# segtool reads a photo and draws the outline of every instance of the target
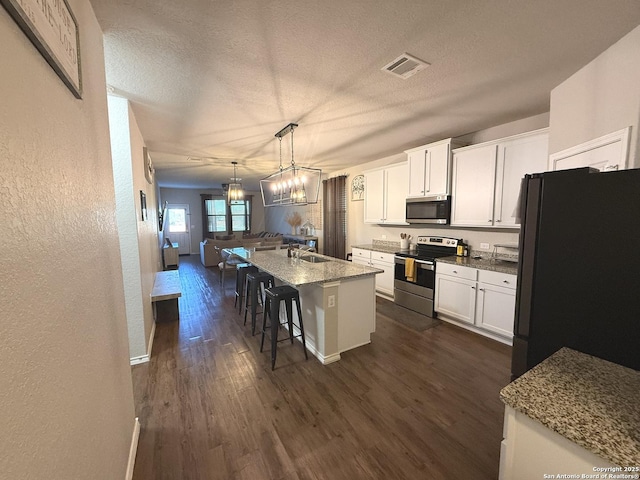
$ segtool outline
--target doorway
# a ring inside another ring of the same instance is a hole
[[[181,255],[187,255],[191,253],[190,213],[188,204],[168,204],[167,209],[168,227],[164,236],[170,238],[171,242],[178,243],[179,247],[178,252]]]

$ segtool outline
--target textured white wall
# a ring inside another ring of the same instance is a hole
[[[153,331],[153,309],[150,297],[155,279],[155,274],[163,269],[161,254],[158,238],[158,208],[157,191],[155,183],[151,184],[146,181],[143,151],[144,141],[130,105],[128,103],[128,111],[134,194],[134,203],[136,210],[136,222],[138,242],[139,262],[142,294],[141,298],[143,309],[143,329],[147,353],[150,354],[149,350],[152,340],[150,336]],[[144,191],[146,195],[147,215],[147,220],[143,221],[141,215],[140,191]]]
[[[0,193],[4,246],[0,251],[1,276],[0,291],[0,453],[0,477],[10,479],[105,479],[124,478],[134,422],[134,410],[125,313],[109,141],[102,35],[88,0],[69,0],[79,24],[83,66],[84,98],[77,101],[4,9],[0,9],[0,92],[0,156],[2,163]]]
[[[640,168],[640,138],[638,131],[640,124],[640,25],[561,84],[551,91],[550,142],[550,153],[554,153],[632,125],[630,143],[629,167]]]
[[[117,216],[125,294],[125,301],[131,358],[147,355],[151,341],[150,337],[154,320],[150,294],[153,287],[156,272],[161,269],[157,233],[157,220],[156,191],[153,185],[148,183],[144,175],[143,140],[127,99],[109,95],[108,100],[109,119],[113,165],[113,176],[116,196]],[[147,206],[147,221],[142,221],[140,190],[145,191]]]

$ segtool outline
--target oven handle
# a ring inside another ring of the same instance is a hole
[[[433,263],[419,260],[415,260],[413,261],[417,264],[417,268],[425,270],[429,270],[433,271],[434,267]],[[405,259],[402,257],[395,257],[395,263],[398,264],[405,264]]]

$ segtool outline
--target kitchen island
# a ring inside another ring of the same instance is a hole
[[[380,269],[294,249],[296,257],[288,258],[286,249],[259,251],[240,247],[224,250],[227,254],[237,256],[274,276],[277,284],[286,284],[299,289],[307,348],[314,355],[325,365],[340,360],[340,353],[370,343],[370,336],[375,330],[376,320],[375,275],[382,272]]]
[[[640,473],[640,412],[637,399],[640,388],[640,372],[564,347],[501,390],[500,395],[506,406],[504,432],[505,439],[502,443],[500,467],[500,479],[580,478],[637,478]],[[576,475],[564,477],[548,475],[558,473]]]

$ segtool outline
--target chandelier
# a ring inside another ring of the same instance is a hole
[[[299,126],[294,123],[290,123],[274,135],[280,142],[280,163],[278,171],[260,180],[260,185],[264,207],[295,205],[317,204],[321,177],[321,169],[296,166],[294,159],[294,142],[293,137],[294,129]],[[291,161],[289,166],[284,168],[282,162],[282,138],[291,132]]]
[[[232,160],[233,168],[233,178],[231,178],[231,182],[228,186],[227,195],[227,202],[230,206],[234,201],[242,200],[244,197],[244,193],[240,182],[241,178],[237,178],[236,172],[236,168],[237,162]]]

